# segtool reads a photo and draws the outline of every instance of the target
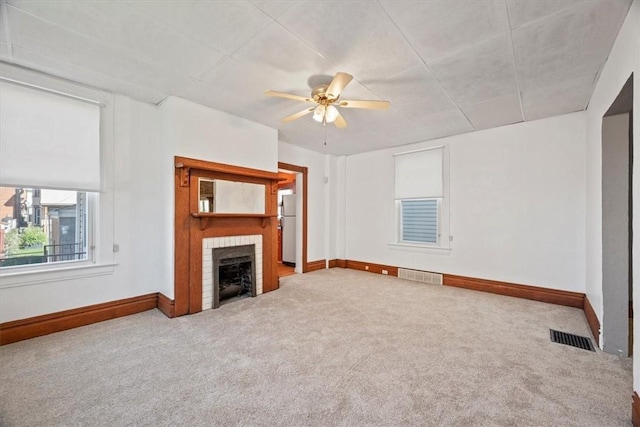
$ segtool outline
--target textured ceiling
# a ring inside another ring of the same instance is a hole
[[[596,81],[632,0],[552,0],[294,1],[142,1],[1,0],[0,59],[154,103],[171,94],[276,128],[282,140],[317,151],[346,155],[582,110],[587,106]],[[386,99],[392,103],[389,111],[341,110],[349,125],[345,130],[327,125],[325,147],[323,127],[309,116],[286,124],[281,119],[306,107],[303,103],[263,95],[266,88],[308,96],[314,83],[328,80],[339,70],[355,76],[341,96],[346,99]]]

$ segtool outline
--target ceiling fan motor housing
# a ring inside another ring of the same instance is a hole
[[[326,91],[329,86],[330,85],[325,84],[314,87],[312,91],[312,97],[314,101],[322,105],[328,105],[338,100],[339,96],[334,98],[329,98],[326,93]]]

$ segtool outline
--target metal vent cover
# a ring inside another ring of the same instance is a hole
[[[550,330],[550,337],[552,342],[563,344],[578,348],[595,352],[594,347],[590,338],[567,333],[551,329]]]

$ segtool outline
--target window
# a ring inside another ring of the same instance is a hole
[[[100,129],[101,107],[99,103],[8,79],[2,78],[0,82],[0,197],[0,268],[41,265],[73,261],[93,261],[92,205],[102,187]]]
[[[400,204],[401,210],[401,242],[413,243],[438,244],[438,238],[439,234],[438,229],[438,199],[420,199],[416,200],[401,200]]]
[[[43,189],[0,187],[0,240],[2,244],[0,259],[0,267],[27,265],[71,261],[86,260],[88,256],[87,220],[88,216],[87,193],[83,192]]]
[[[446,151],[444,146],[398,154],[395,155],[395,203],[396,233],[395,244],[431,247],[448,247],[449,240],[448,225],[448,199],[446,195],[448,188],[448,182],[445,172],[445,163]]]

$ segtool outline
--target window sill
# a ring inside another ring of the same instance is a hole
[[[79,262],[72,265],[57,266],[49,268],[33,269],[17,271],[6,271],[0,272],[0,289],[10,288],[62,281],[114,274],[116,264],[95,264],[84,262]]]
[[[436,246],[415,244],[405,243],[388,243],[389,247],[393,250],[428,253],[431,252],[439,254],[448,254],[452,251],[451,247]]]

